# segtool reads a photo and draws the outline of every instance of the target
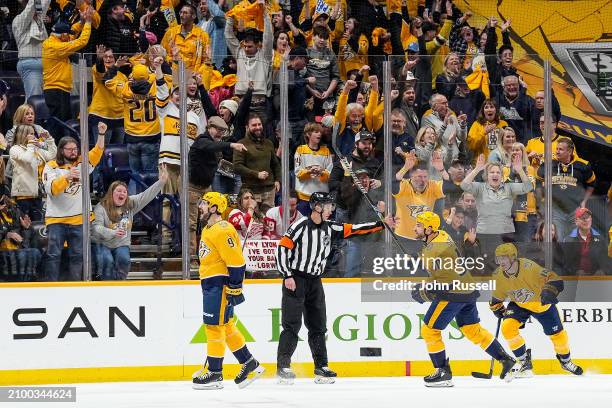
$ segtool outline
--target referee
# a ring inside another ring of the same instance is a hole
[[[277,375],[281,384],[292,384],[295,376],[290,367],[291,359],[298,342],[298,333],[301,327],[303,314],[305,324],[308,330],[308,340],[315,366],[315,383],[333,383],[337,374],[328,368],[327,350],[325,342],[326,324],[326,313],[325,296],[321,280],[327,259],[331,251],[332,238],[347,238],[351,236],[367,234],[384,230],[382,221],[352,225],[328,221],[335,208],[335,204],[327,192],[314,192],[310,198],[310,205],[312,212],[309,218],[302,218],[291,225],[280,241],[277,250],[277,266],[284,278],[282,293],[282,324],[283,330],[280,336],[277,357]],[[384,221],[393,227],[393,221],[390,217]]]

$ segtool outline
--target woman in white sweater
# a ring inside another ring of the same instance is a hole
[[[95,218],[92,225],[92,241],[98,276],[103,280],[125,280],[130,270],[130,257],[129,246],[131,242],[131,232],[134,215],[148,205],[158,194],[168,179],[168,172],[165,164],[161,164],[159,174],[159,180],[143,192],[136,195],[128,196],[127,185],[121,181],[114,181],[101,201],[95,206],[94,211]]]
[[[9,154],[12,171],[12,182],[11,195],[24,215],[28,215],[32,221],[41,221],[43,217],[42,206],[42,198],[39,193],[39,183],[42,169],[48,161],[55,159],[57,152],[57,148],[54,140],[48,132],[44,131],[37,137],[34,126],[21,124],[16,127],[15,132],[14,144],[10,149]]]

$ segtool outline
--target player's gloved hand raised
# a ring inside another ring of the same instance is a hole
[[[555,293],[551,290],[546,289],[542,289],[541,293],[540,300],[543,305],[552,304],[556,304],[558,303],[557,294]]]
[[[245,301],[245,297],[242,293],[242,286],[229,283],[226,289],[226,296],[228,305],[235,306]]]
[[[413,299],[419,303],[422,304],[426,302],[430,302],[433,300],[433,296],[424,289],[423,290],[420,286],[417,288],[413,289],[411,294]]]
[[[490,308],[491,310],[498,319],[502,319],[505,317],[506,309],[503,303],[493,303],[495,304],[490,304]]]

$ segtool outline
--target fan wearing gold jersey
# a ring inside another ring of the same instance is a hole
[[[206,325],[207,345],[207,360],[204,368],[193,375],[193,389],[216,389],[223,388],[222,366],[226,344],[242,366],[234,382],[242,389],[264,373],[264,369],[248,350],[243,335],[236,329],[233,307],[245,301],[242,291],[242,287],[246,263],[242,251],[238,234],[232,225],[222,219],[222,214],[226,211],[228,204],[225,196],[217,192],[208,192],[203,195],[198,205],[204,226],[202,231],[198,254],[200,261],[199,271],[203,296],[203,320]],[[253,371],[251,378],[246,377]]]
[[[502,333],[520,364],[516,374],[517,378],[533,377],[531,357],[531,350],[526,348],[525,341],[518,331],[532,315],[542,326],[545,334],[549,336],[553,344],[558,359],[563,369],[576,375],[582,375],[583,369],[571,361],[568,336],[563,327],[556,304],[558,294],[562,291],[564,286],[563,281],[553,272],[542,267],[535,262],[525,258],[519,258],[517,247],[510,243],[506,243],[497,247],[495,254],[495,261],[499,266],[495,271],[493,276],[496,281],[496,287],[490,305],[492,311],[498,318],[503,319],[501,326]],[[510,300],[506,308],[502,302]]]
[[[424,317],[422,332],[430,358],[436,371],[432,374],[424,378],[426,387],[452,387],[452,374],[441,333],[454,319],[464,336],[475,344],[480,346],[485,352],[502,364],[502,369],[500,377],[508,382],[512,380],[511,370],[515,363],[514,359],[508,355],[496,338],[488,331],[481,326],[476,303],[478,292],[467,290],[443,290],[429,291],[422,287],[413,291],[412,296],[418,303],[432,302]],[[455,244],[448,234],[440,229],[440,219],[438,215],[430,211],[420,213],[416,217],[415,233],[417,238],[425,242],[421,255],[425,267],[430,276],[429,282],[444,283],[449,283],[456,279],[466,283],[470,278],[467,271],[460,275],[458,268],[448,265],[458,265],[459,252]],[[452,259],[452,263],[447,260]]]
[[[128,152],[130,169],[132,173],[147,172],[157,172],[161,127],[155,104],[156,96],[156,85],[154,76],[145,65],[135,64],[129,77],[130,81],[125,82],[125,77],[119,74],[116,66],[112,66],[106,70],[104,77],[104,84],[112,93],[123,100],[123,114],[125,130],[125,140]]]

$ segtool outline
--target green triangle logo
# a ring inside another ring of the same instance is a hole
[[[202,324],[197,331],[190,342],[190,344],[198,344],[207,343],[207,338],[205,329],[206,325]],[[255,340],[243,323],[235,316],[235,323],[238,330],[244,337],[246,342],[255,342]]]

